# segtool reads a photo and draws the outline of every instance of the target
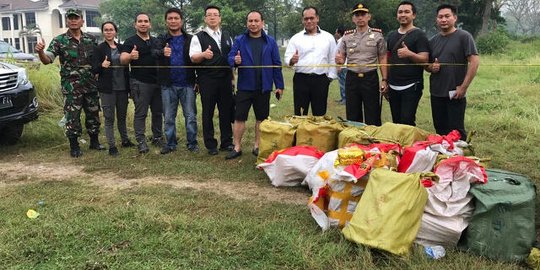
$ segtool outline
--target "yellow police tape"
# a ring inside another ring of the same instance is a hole
[[[352,64],[339,65],[333,64],[306,65],[297,65],[293,66],[281,65],[270,65],[248,66],[238,66],[233,68],[292,68],[299,67],[327,68],[336,67],[346,68],[363,67],[370,67],[393,66],[424,66],[429,65],[424,63],[412,63],[410,64],[368,64],[364,65]],[[123,68],[127,67],[134,68],[183,68],[187,69],[192,68],[198,69],[227,68],[232,68],[231,66],[201,66],[197,65],[187,66],[162,66],[158,65],[148,66],[118,65],[112,65],[108,68]],[[495,65],[489,65],[492,67],[540,67],[540,64],[497,64]],[[441,66],[465,66],[469,64],[457,63],[440,63]],[[86,65],[83,67],[91,67]]]

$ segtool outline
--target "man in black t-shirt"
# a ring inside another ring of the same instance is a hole
[[[437,7],[437,17],[436,21],[440,32],[430,39],[430,64],[425,69],[431,73],[430,80],[431,105],[433,122],[435,129],[438,134],[445,135],[454,130],[459,130],[462,139],[465,140],[467,135],[464,124],[466,105],[466,96],[468,89],[476,74],[479,66],[479,55],[472,35],[466,31],[456,28],[457,16],[457,10],[455,6],[444,4]]]
[[[429,58],[429,42],[424,32],[414,26],[413,22],[416,17],[416,9],[413,3],[406,1],[402,1],[397,8],[397,19],[400,25],[397,31],[391,32],[387,38],[387,46],[389,54],[388,83],[389,87],[388,98],[390,105],[392,117],[394,123],[404,124],[415,126],[415,116],[420,99],[422,95],[423,87],[423,67],[420,63],[427,63]]]
[[[131,64],[130,80],[131,98],[132,96],[135,106],[134,125],[135,135],[138,145],[138,149],[140,153],[147,153],[149,149],[146,143],[145,130],[145,124],[149,107],[152,114],[152,119],[151,124],[153,137],[152,144],[162,148],[163,144],[163,120],[161,90],[157,82],[157,53],[159,50],[156,39],[150,35],[151,22],[149,16],[144,13],[139,13],[136,17],[135,21],[136,35],[128,38],[124,43],[121,56],[121,64]]]

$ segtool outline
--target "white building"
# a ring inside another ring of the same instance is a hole
[[[32,29],[39,27],[42,36],[47,44],[56,36],[67,31],[65,14],[68,9],[75,8],[82,10],[85,23],[83,26],[83,31],[96,34],[100,33],[99,25],[94,20],[100,16],[98,9],[100,0],[0,0],[0,40],[3,40],[11,44],[15,47],[27,53],[33,53],[38,36],[30,36],[20,35],[21,31]]]

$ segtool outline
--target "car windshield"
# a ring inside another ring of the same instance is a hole
[[[14,47],[9,44],[4,42],[0,42],[0,53],[4,54],[9,53],[19,53],[20,51]]]

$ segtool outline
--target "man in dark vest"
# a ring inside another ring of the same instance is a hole
[[[202,106],[203,136],[205,145],[210,155],[217,155],[217,141],[214,137],[213,117],[216,104],[219,112],[220,140],[220,151],[231,151],[235,148],[232,143],[232,124],[233,107],[232,70],[229,66],[227,59],[232,43],[232,39],[229,33],[221,29],[221,24],[220,9],[215,6],[207,6],[205,10],[205,19],[206,27],[192,38],[190,45],[189,55],[193,63],[200,66],[197,70]],[[224,68],[215,68],[217,66]]]

